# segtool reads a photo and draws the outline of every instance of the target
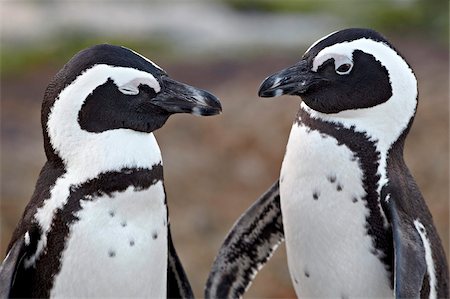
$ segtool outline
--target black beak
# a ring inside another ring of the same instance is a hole
[[[152,99],[152,103],[172,114],[175,113],[190,113],[199,116],[207,116],[220,114],[222,110],[221,104],[217,97],[208,92],[171,79],[167,76],[163,76],[160,80],[161,86],[161,90],[156,97]]]
[[[311,71],[306,60],[301,60],[301,61],[292,66],[278,72],[266,78],[261,85],[258,94],[261,97],[274,97],[286,94],[295,95],[300,95],[304,93],[315,83],[322,79],[315,73]]]

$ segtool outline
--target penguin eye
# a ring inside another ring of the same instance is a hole
[[[153,98],[156,97],[156,93],[154,89],[151,87],[145,84],[140,84],[138,88],[145,93],[146,93],[149,98]]]
[[[119,91],[126,95],[137,95],[142,91],[143,91],[151,95],[154,95],[152,97],[156,96],[156,93],[159,92],[161,88],[157,80],[152,76],[151,77],[137,78],[135,78],[125,83],[118,86]]]
[[[128,86],[125,87],[123,87],[119,88],[120,92],[127,95],[136,95],[140,92],[134,88],[132,88]]]
[[[137,95],[139,92],[139,90],[134,86],[130,84],[127,84],[119,87],[119,91],[126,95]]]
[[[343,63],[345,64],[342,64],[336,69],[336,73],[340,75],[342,75],[350,73],[352,66],[352,64],[348,63]]]

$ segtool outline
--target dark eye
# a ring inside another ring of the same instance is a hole
[[[336,72],[339,74],[345,74],[349,73],[350,69],[351,69],[352,65],[348,63],[345,63],[341,65],[336,69]]]
[[[144,92],[145,93],[146,93],[149,98],[153,98],[156,97],[156,93],[154,89],[149,86],[145,84],[140,84],[139,86],[139,90]]]

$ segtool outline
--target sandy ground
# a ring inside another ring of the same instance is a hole
[[[286,97],[272,100],[259,100],[256,93],[260,82],[269,74],[295,62],[300,57],[296,54],[277,52],[261,57],[244,60],[224,59],[205,64],[198,61],[192,61],[174,64],[168,61],[161,61],[147,53],[143,53],[163,66],[173,78],[211,91],[221,98],[225,112],[218,117],[200,118],[189,115],[174,115],[156,135],[163,153],[165,177],[174,241],[197,296],[202,297],[204,284],[212,261],[228,230],[243,211],[277,178],[284,152],[291,124],[299,104],[299,99]],[[419,79],[420,101],[418,112],[406,146],[406,160],[426,199],[447,252],[449,239],[449,125],[448,107],[449,103],[448,50],[428,43],[422,40],[406,40],[398,39],[393,41],[412,65]],[[42,146],[40,122],[40,107],[42,95],[48,81],[57,70],[43,67],[28,72],[19,77],[4,77],[1,81],[1,136],[2,140],[1,179],[1,234],[0,253],[4,254],[13,229],[32,193],[37,176],[45,158]],[[267,266],[260,272],[246,297],[294,297],[286,264],[285,249],[282,245]]]

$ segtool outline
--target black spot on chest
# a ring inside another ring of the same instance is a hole
[[[330,175],[327,177],[330,183],[334,183],[336,180],[336,175]]]
[[[314,191],[313,194],[313,198],[314,200],[318,200],[319,198],[320,193],[318,191]]]

